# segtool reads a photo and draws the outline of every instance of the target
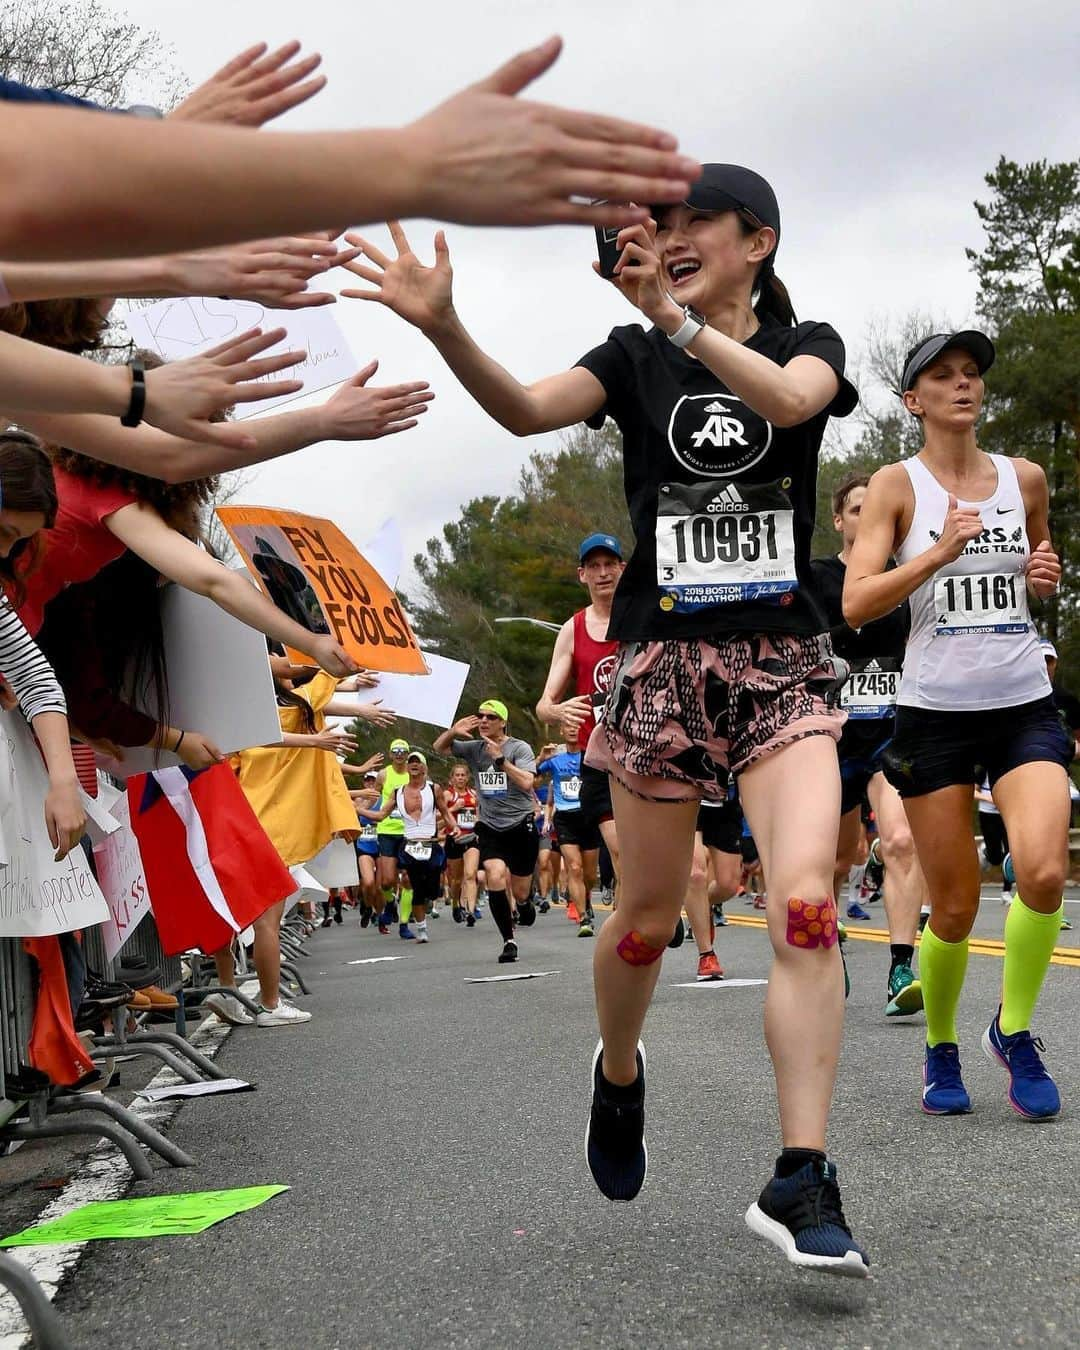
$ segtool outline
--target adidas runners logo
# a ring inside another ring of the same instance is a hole
[[[713,402],[705,406],[704,412],[711,414],[725,414],[729,411],[725,406],[718,402]]]
[[[750,510],[749,506],[734,486],[729,484],[709,503],[707,509],[709,513],[722,513],[745,512]]]
[[[866,672],[880,672],[881,667],[876,659],[872,659],[864,669]]]

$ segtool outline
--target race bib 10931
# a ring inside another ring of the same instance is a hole
[[[680,612],[734,602],[780,596],[798,587],[795,559],[794,515],[789,497],[778,481],[767,484],[737,484],[730,479],[711,483],[664,484],[659,488],[656,538],[658,586]]]

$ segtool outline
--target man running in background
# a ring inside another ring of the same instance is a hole
[[[432,748],[439,755],[453,754],[470,768],[477,786],[478,802],[477,836],[481,863],[485,873],[489,908],[504,943],[499,963],[515,962],[519,957],[514,932],[511,898],[516,902],[519,923],[527,927],[535,922],[536,910],[531,898],[533,875],[540,847],[534,821],[535,754],[526,741],[506,736],[508,709],[502,701],[490,698],[480,704],[477,715],[464,717],[437,737]],[[479,740],[471,735],[479,731]]]
[[[598,878],[598,856],[601,839],[597,826],[585,819],[581,806],[582,752],[575,733],[567,730],[567,744],[560,753],[555,745],[545,746],[537,765],[538,778],[551,776],[551,804],[547,810],[548,819],[552,820],[560,851],[566,863],[570,902],[578,917],[578,937],[594,937],[594,917],[591,905],[591,891]]]
[[[617,662],[619,643],[606,638],[614,595],[625,566],[619,540],[612,534],[592,533],[579,546],[578,579],[589,593],[589,605],[569,618],[558,633],[544,690],[535,710],[541,722],[562,726],[568,742],[575,736],[583,751],[594,728],[596,711],[602,706]],[[619,869],[619,852],[607,774],[583,762],[581,771],[578,824],[587,832],[598,830],[609,852],[616,880],[616,900]]]

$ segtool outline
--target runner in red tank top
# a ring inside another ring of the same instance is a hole
[[[466,922],[469,927],[475,926],[478,884],[479,848],[475,831],[477,816],[477,799],[475,790],[470,786],[470,771],[464,763],[457,763],[453,767],[445,794],[447,810],[454,817],[456,824],[455,835],[446,839],[447,874],[452,902],[452,916],[456,922]]]
[[[578,578],[589,592],[590,604],[566,621],[559,632],[543,694],[535,710],[540,721],[560,726],[567,742],[578,741],[584,749],[594,728],[596,713],[603,704],[615,666],[620,643],[606,639],[615,590],[625,566],[619,541],[613,534],[593,533],[583,540],[579,550]],[[583,763],[580,794],[582,821],[597,825],[610,855],[617,882],[619,871],[619,853],[607,774]],[[569,687],[574,694],[564,699]]]

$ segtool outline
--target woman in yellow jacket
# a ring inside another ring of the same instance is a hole
[[[317,873],[335,839],[352,843],[361,827],[335,752],[355,747],[347,732],[326,727],[326,715],[354,716],[384,727],[394,720],[394,713],[382,709],[378,702],[360,705],[338,694],[355,692],[360,682],[371,678],[361,675],[342,680],[319,670],[308,682],[297,686],[298,671],[284,657],[271,655],[282,735],[280,744],[246,749],[231,757],[242,789],[284,863],[295,873],[315,860]],[[260,1027],[306,1022],[311,1015],[280,999],[280,949],[278,935],[285,901],[269,908],[255,926],[255,961],[260,983],[260,1008],[255,1020]],[[224,995],[210,1003],[217,1013],[233,1023],[250,1024],[251,1018],[237,1001]],[[220,982],[229,985],[233,979],[231,952],[217,953]]]

